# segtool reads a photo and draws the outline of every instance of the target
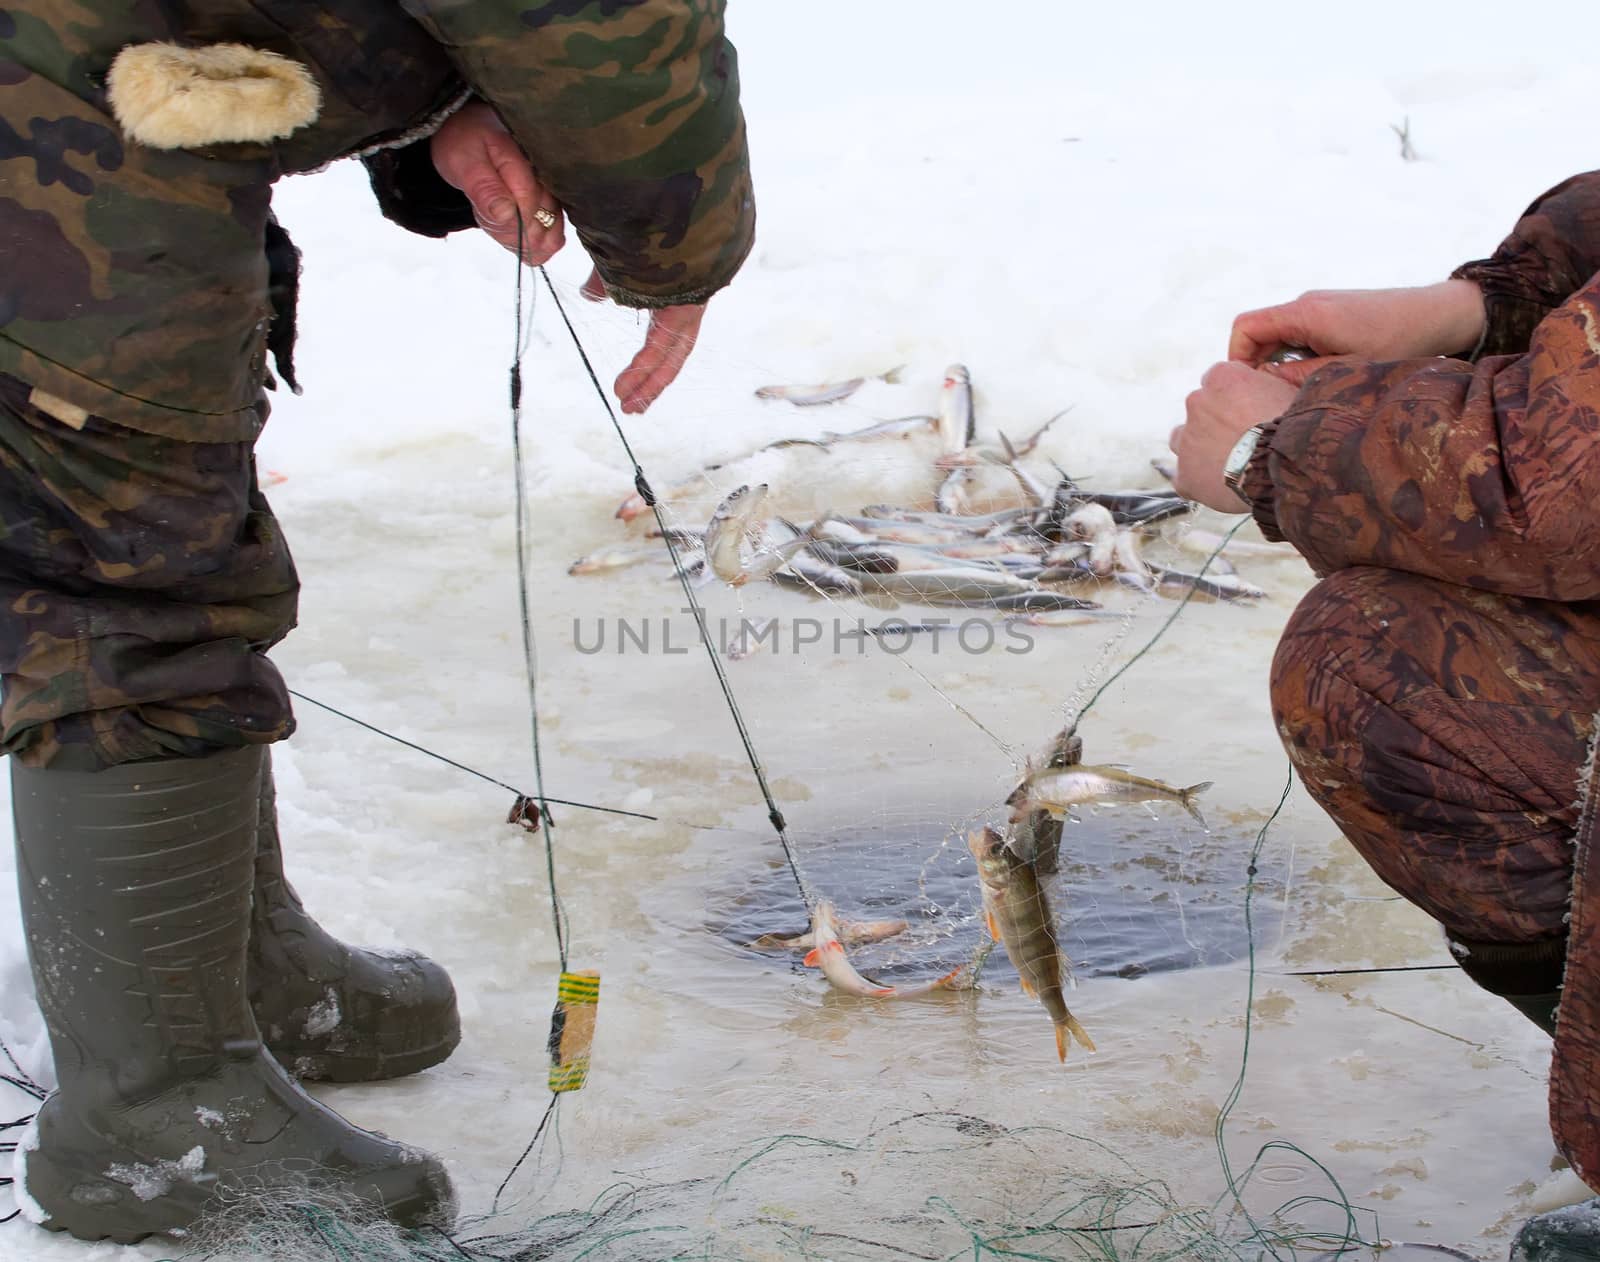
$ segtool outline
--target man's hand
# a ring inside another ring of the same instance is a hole
[[[1234,362],[1216,364],[1203,376],[1200,388],[1186,398],[1186,422],[1171,431],[1170,444],[1178,465],[1174,488],[1185,497],[1227,514],[1245,512],[1248,507],[1222,480],[1227,457],[1241,436],[1253,426],[1275,419],[1285,411],[1299,390],[1296,386],[1266,372]]]
[[[447,120],[431,140],[431,157],[440,176],[470,199],[479,226],[493,239],[515,253],[519,240],[519,211],[522,256],[527,265],[538,266],[553,257],[565,243],[561,211],[535,174],[528,159],[490,106],[476,103],[464,107]],[[553,221],[548,228],[538,220],[540,211]]]
[[[1439,284],[1413,288],[1312,291],[1291,302],[1242,314],[1233,322],[1228,357],[1300,381],[1318,366],[1314,361],[1279,366],[1265,365],[1264,359],[1282,346],[1308,347],[1319,356],[1355,355],[1367,360],[1392,360],[1469,353],[1480,338],[1486,320],[1480,287],[1467,280],[1451,280]]]
[[[644,345],[629,365],[616,379],[614,389],[625,413],[637,414],[646,411],[676,378],[695,345],[706,309],[704,304],[652,308]],[[591,301],[604,301],[606,294],[599,272],[594,270],[581,291]]]

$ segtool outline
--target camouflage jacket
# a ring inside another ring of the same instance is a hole
[[[492,104],[530,155],[620,303],[639,307],[701,301],[731,280],[752,245],[754,216],[734,51],[724,37],[721,0],[323,0],[0,0],[0,370],[31,383],[63,418],[85,410],[149,432],[198,441],[245,441],[257,433],[272,311],[267,254],[272,181],[353,154],[367,159],[385,214],[432,236],[472,222],[464,200],[434,175],[422,139],[472,94]]]
[[[1294,543],[1320,575],[1357,564],[1383,566],[1505,594],[1572,602],[1600,598],[1600,300],[1600,172],[1573,178],[1538,200],[1493,256],[1457,270],[1484,290],[1488,323],[1475,362],[1437,358],[1385,363],[1337,360],[1312,375],[1284,415],[1268,426],[1242,482],[1264,533]]]
[[[1489,320],[1475,362],[1435,359],[1390,363],[1335,362],[1312,375],[1285,415],[1268,427],[1243,481],[1256,518],[1269,538],[1291,540],[1321,574],[1353,566],[1383,566],[1486,591],[1567,603],[1575,616],[1599,620],[1600,564],[1600,172],[1574,178],[1538,199],[1491,258],[1468,264],[1456,272],[1482,286]],[[1565,982],[1561,992],[1550,1081],[1550,1117],[1557,1144],[1585,1182],[1600,1191],[1600,873],[1600,768],[1591,754],[1589,767],[1573,769],[1573,799],[1583,805],[1574,846]]]

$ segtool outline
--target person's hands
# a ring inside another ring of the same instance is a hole
[[[1292,302],[1243,313],[1233,322],[1228,359],[1260,367],[1298,383],[1320,365],[1314,360],[1285,365],[1265,365],[1265,359],[1281,347],[1307,347],[1319,357],[1353,355],[1366,359],[1391,360],[1466,353],[1479,341],[1485,318],[1482,294],[1475,283],[1458,279],[1423,287],[1374,290],[1329,290],[1308,292]]]
[[[1241,513],[1249,507],[1223,482],[1224,465],[1231,450],[1246,430],[1282,415],[1298,392],[1298,387],[1267,372],[1235,362],[1216,363],[1203,377],[1200,388],[1186,398],[1186,421],[1171,432],[1170,446],[1177,458],[1176,490],[1184,497],[1225,513]]]
[[[652,308],[644,345],[629,365],[616,379],[614,389],[625,413],[641,413],[647,410],[677,377],[695,345],[706,310],[704,303]],[[585,298],[596,302],[605,300],[606,292],[598,270],[593,272],[581,290]]]
[[[555,255],[565,242],[561,210],[535,174],[531,163],[489,105],[473,103],[458,111],[440,127],[431,140],[431,155],[438,175],[469,198],[479,226],[493,239],[515,253],[518,247],[520,210],[522,258],[530,267],[542,264]],[[538,220],[541,211],[554,220],[548,228]]]

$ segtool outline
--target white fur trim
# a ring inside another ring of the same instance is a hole
[[[106,78],[112,111],[128,137],[154,149],[183,149],[226,143],[263,143],[283,138],[316,120],[322,99],[317,81],[305,66],[281,55],[238,44],[220,44],[189,48],[167,42],[127,46],[117,55]]]

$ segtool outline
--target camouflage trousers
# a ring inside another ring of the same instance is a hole
[[[137,432],[98,417],[59,419],[33,405],[27,384],[0,374],[0,743],[0,748],[30,765],[89,770],[163,757],[188,757],[285,738],[294,727],[287,690],[264,652],[294,626],[299,586],[290,554],[257,483],[250,443],[192,443]]]
[[[1313,589],[1292,617],[1277,650],[1272,677],[1274,712],[1283,740],[1305,786],[1384,881],[1441,923],[1452,937],[1466,941],[1530,944],[1565,938],[1582,770],[1600,702],[1600,605],[1570,605],[1495,595],[1395,571],[1357,567],[1336,572]]]

